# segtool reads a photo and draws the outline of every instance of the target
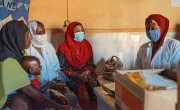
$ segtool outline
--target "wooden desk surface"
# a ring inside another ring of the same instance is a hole
[[[108,95],[106,95],[102,93],[104,90],[102,87],[95,87],[94,90],[94,92],[98,98],[100,98],[101,101],[104,101],[102,102],[109,106],[111,110],[121,110],[116,106],[115,102],[115,98]]]
[[[113,82],[114,81],[111,81],[104,79],[102,75],[98,75],[98,78],[97,78],[101,85]]]

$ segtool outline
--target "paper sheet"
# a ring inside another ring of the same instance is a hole
[[[161,76],[157,74],[147,74],[141,73],[142,77],[143,76],[147,83],[152,85],[157,86],[167,87],[169,89],[177,88],[177,84],[176,83]]]
[[[102,85],[104,86],[110,90],[113,91],[115,91],[115,83],[110,83]]]

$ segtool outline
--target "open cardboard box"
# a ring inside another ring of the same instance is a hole
[[[159,74],[164,70],[162,69],[156,69],[152,70],[118,70],[114,72],[116,73],[115,88],[116,88],[115,93],[116,104],[123,110],[176,110],[177,96],[177,89],[169,90],[164,90],[148,91],[141,88],[125,77],[124,74],[130,72],[140,72],[152,74]]]

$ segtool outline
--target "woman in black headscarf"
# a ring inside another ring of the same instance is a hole
[[[27,74],[22,68],[19,63],[21,62],[21,58],[22,58],[25,52],[24,50],[29,47],[31,43],[31,39],[29,36],[29,31],[27,27],[24,23],[19,21],[13,20],[4,25],[0,32],[0,81],[0,109],[2,108],[9,97],[11,95],[16,96],[16,94],[22,93],[28,96],[34,101],[48,107],[59,109],[68,110],[70,109],[70,107],[66,105],[61,105],[57,104],[43,96],[40,92],[31,86]]]
[[[19,22],[14,20],[15,21],[12,21],[8,23],[1,29],[0,38],[0,61],[4,61],[6,59],[10,57],[17,60],[20,64],[21,57],[22,59],[24,48],[25,50],[26,46],[29,46],[30,44],[30,38],[28,41],[29,44],[27,45],[25,45],[25,37],[26,39],[25,35],[26,35],[28,39],[28,34],[29,32],[27,27],[23,22]]]

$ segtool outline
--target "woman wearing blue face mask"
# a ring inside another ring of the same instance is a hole
[[[78,97],[80,104],[83,110],[96,110],[96,97],[94,93],[93,95],[93,87],[99,86],[99,83],[96,78],[97,78],[97,76],[95,72],[95,66],[93,62],[93,55],[92,48],[89,42],[84,38],[85,34],[84,33],[84,29],[81,23],[77,22],[73,22],[69,24],[65,33],[65,41],[61,44],[60,45],[58,50],[57,53],[62,70],[66,75],[69,79],[68,86]]]
[[[146,30],[146,34],[147,36],[151,41],[142,45],[139,50],[136,61],[135,66],[136,69],[171,69],[176,71],[177,70],[177,66],[180,59],[180,42],[172,38],[168,37],[166,37],[169,27],[169,20],[165,17],[159,14],[153,14],[146,18],[145,22]]]

